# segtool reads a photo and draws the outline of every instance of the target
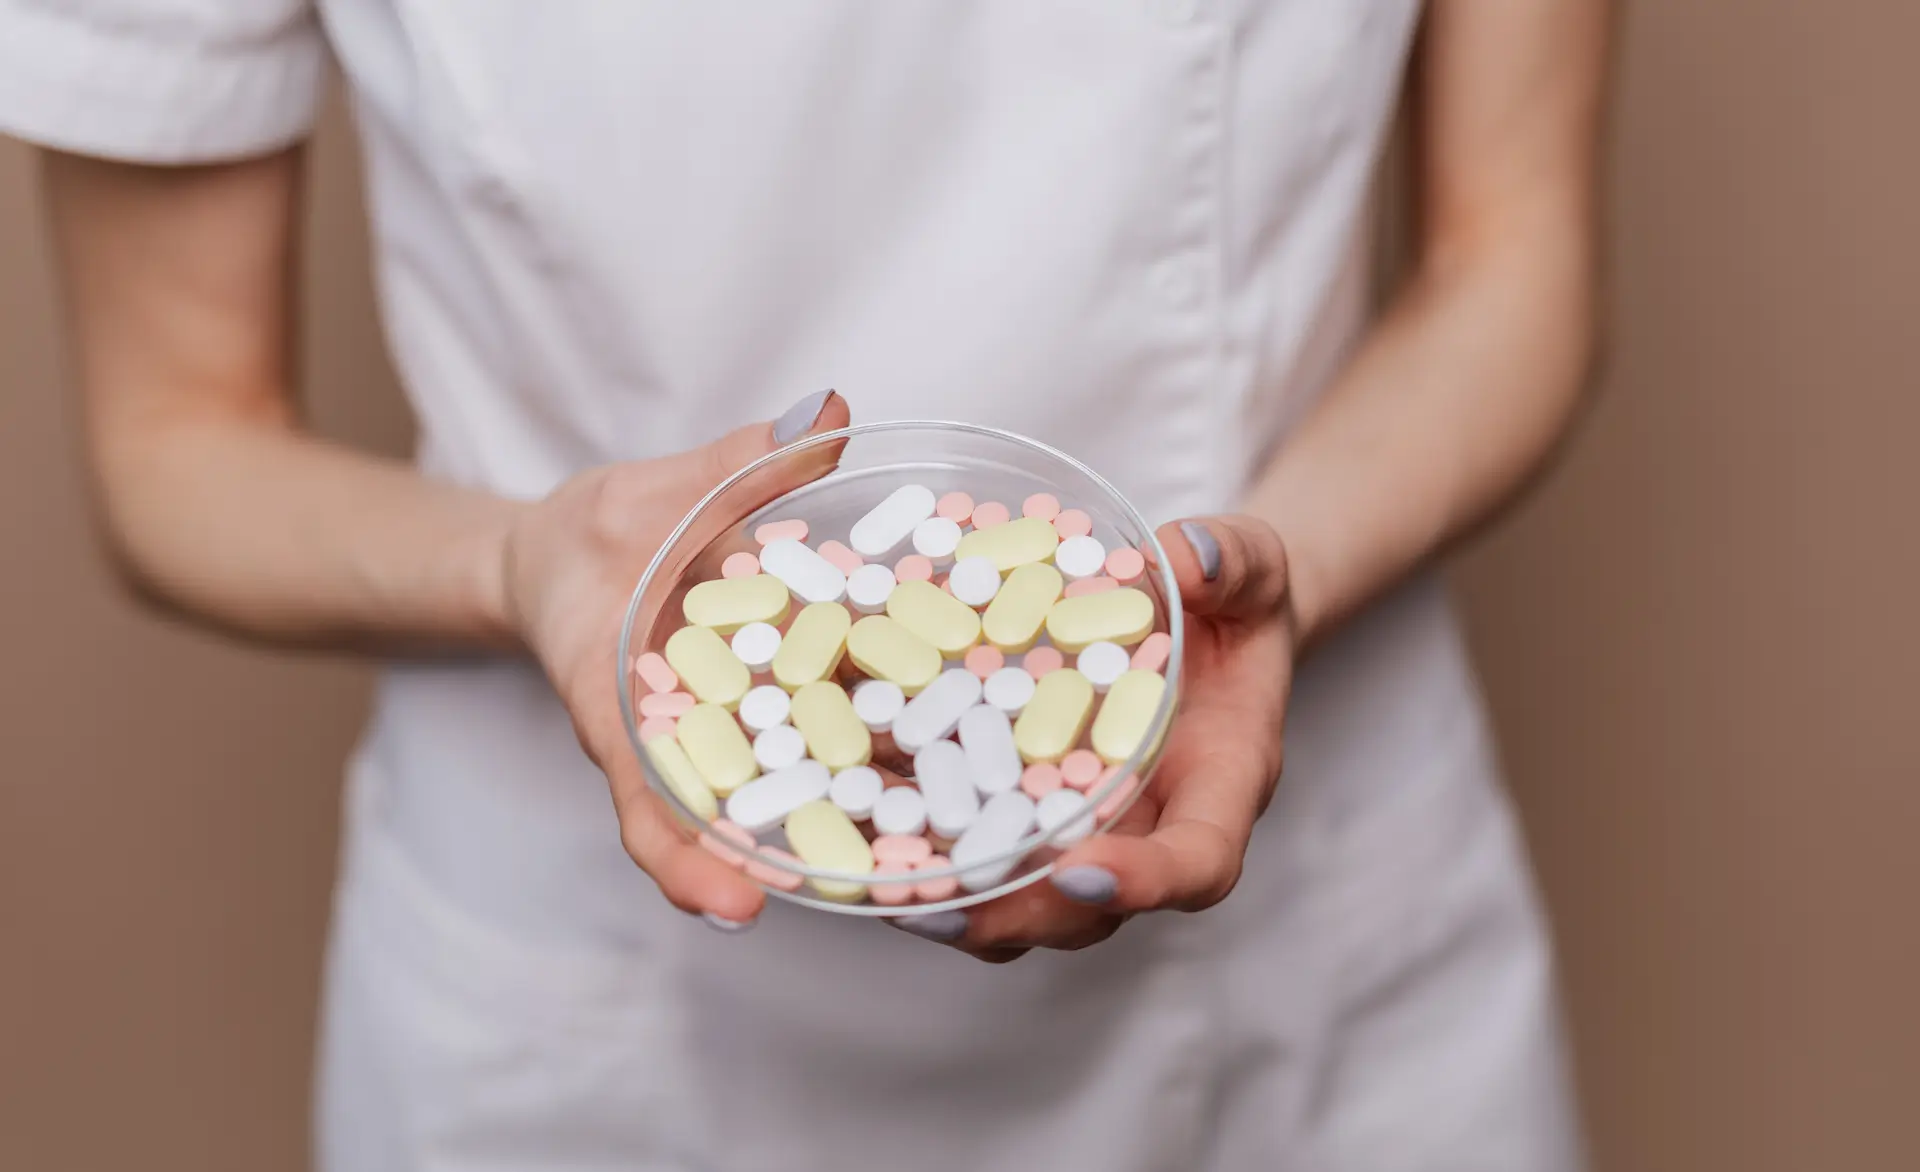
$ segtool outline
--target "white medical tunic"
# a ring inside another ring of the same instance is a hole
[[[344,76],[363,137],[383,320],[420,425],[419,464],[430,475],[527,498],[596,463],[671,453],[834,386],[861,420],[922,416],[984,422],[1054,443],[1104,472],[1155,520],[1233,509],[1252,476],[1336,371],[1366,323],[1367,194],[1418,20],[1417,0],[551,0],[0,0],[0,130],[73,151],[166,164],[273,150],[309,131],[330,55]],[[1140,917],[1101,947],[993,967],[872,922],[773,904],[753,932],[725,937],[669,907],[623,853],[606,789],[536,667],[515,661],[393,665],[354,763],[326,998],[317,1133],[326,1170],[851,1169],[1574,1169],[1579,1161],[1556,1038],[1549,952],[1466,659],[1440,587],[1424,578],[1397,592],[1315,654],[1295,686],[1285,776],[1232,897],[1209,913]]]

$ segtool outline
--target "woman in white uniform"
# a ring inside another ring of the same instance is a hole
[[[527,3],[509,0],[0,0],[0,128],[42,144],[107,534],[143,592],[218,627],[277,643],[374,649],[392,661],[352,771],[325,1012],[317,1146],[325,1169],[1252,1169],[1574,1169],[1579,1155],[1558,1048],[1546,940],[1462,648],[1430,561],[1515,493],[1573,415],[1592,344],[1593,172],[1605,44],[1605,0],[1005,0],[964,3]],[[618,610],[658,539],[715,479],[778,444],[852,418],[971,419],[1042,438],[1100,468],[1156,520],[1196,616],[1192,692],[1136,831],[1079,846],[1054,881],[987,908],[888,927],[779,906],[686,841],[637,776],[608,688]],[[364,143],[384,322],[421,427],[416,469],[344,450],[302,431],[289,378],[300,158],[330,54],[345,76]],[[1406,76],[1418,134],[1419,250],[1405,282],[1370,315],[1367,192]]]

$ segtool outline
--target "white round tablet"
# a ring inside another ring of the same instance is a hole
[[[905,695],[898,685],[886,680],[869,680],[857,686],[852,695],[854,711],[872,732],[887,732],[905,704]]]
[[[1041,830],[1053,833],[1053,842],[1063,845],[1084,839],[1092,830],[1094,818],[1090,816],[1080,817],[1087,806],[1086,797],[1081,793],[1068,787],[1049,792],[1039,801],[1036,812],[1036,820]]]
[[[884,781],[876,770],[868,766],[855,766],[842,771],[834,776],[828,795],[829,799],[855,821],[864,821],[873,815],[874,807],[884,792]]]
[[[777,685],[768,684],[752,688],[741,700],[738,707],[738,716],[745,727],[756,734],[786,723],[790,714],[791,699],[788,693]]]
[[[847,579],[847,598],[853,608],[863,614],[874,614],[883,611],[896,583],[894,572],[890,567],[877,563],[870,563],[857,568]]]
[[[912,541],[915,551],[936,561],[951,557],[961,538],[962,532],[957,522],[944,517],[935,516],[919,522],[913,530]]]
[[[1004,667],[988,677],[983,686],[982,697],[986,703],[1010,715],[1016,715],[1023,709],[1035,693],[1036,681],[1023,667]]]
[[[730,645],[734,655],[752,671],[763,671],[770,666],[781,644],[782,636],[776,627],[764,622],[751,622],[739,628],[732,637]]]
[[[1125,649],[1109,641],[1097,641],[1087,645],[1077,656],[1075,666],[1093,685],[1097,692],[1104,692],[1130,668],[1130,655]]]
[[[926,806],[924,798],[918,789],[912,786],[896,786],[884,790],[873,807],[872,820],[875,830],[884,835],[912,836],[922,833],[926,825]]]
[[[997,565],[992,558],[976,556],[958,560],[950,572],[947,585],[954,596],[971,607],[980,608],[991,602],[1001,586],[1001,578]]]
[[[1066,579],[1075,580],[1096,576],[1103,572],[1108,553],[1100,541],[1090,536],[1083,535],[1069,538],[1059,544],[1055,552],[1054,561],[1056,567]]]
[[[753,741],[753,752],[756,761],[764,771],[770,773],[796,764],[806,757],[807,751],[804,736],[790,724],[780,724],[767,729],[757,734]]]

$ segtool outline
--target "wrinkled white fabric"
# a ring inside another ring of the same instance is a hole
[[[947,417],[989,423],[1050,441],[1102,470],[1155,520],[1231,509],[1249,478],[1338,367],[1365,321],[1365,197],[1418,17],[1416,0],[976,0],[966,3],[434,0],[0,0],[0,129],[73,150],[163,163],[231,157],[295,140],[310,124],[327,49],[347,77],[364,140],[382,306],[432,475],[531,497],[591,463],[674,452],[833,385],[862,419]],[[1373,609],[1302,670],[1291,715],[1287,775],[1232,898],[1208,914],[1141,918],[1103,947],[992,968],[877,925],[774,905],[753,933],[724,938],[667,907],[622,853],[606,792],[537,671],[516,661],[394,666],[355,761],[328,986],[318,1126],[326,1169],[849,1169],[909,1162],[923,1169],[1575,1169],[1578,1159],[1559,1055],[1548,951],[1466,660],[1440,587],[1422,578]]]

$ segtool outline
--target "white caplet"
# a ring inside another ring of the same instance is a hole
[[[981,700],[982,682],[966,669],[956,668],[944,671],[903,707],[892,723],[892,731],[897,745],[905,752],[916,753],[951,734],[965,711]]]
[[[1024,765],[1015,743],[1010,719],[1002,709],[981,703],[967,710],[958,723],[959,741],[965,754],[973,783],[982,794],[989,797],[1017,788]]]
[[[856,552],[869,559],[882,557],[909,538],[918,524],[935,514],[936,498],[932,490],[920,485],[906,485],[897,489],[852,526],[848,542]]]
[[[979,812],[979,800],[967,766],[966,756],[958,744],[945,740],[935,740],[917,753],[914,758],[916,781],[925,799],[928,824],[941,837],[958,838],[972,823]]]
[[[972,823],[954,845],[949,856],[955,868],[962,868],[958,882],[968,891],[978,892],[998,885],[1021,860],[1017,856],[968,870],[970,864],[1004,854],[1015,846],[1035,825],[1036,805],[1031,797],[1016,789],[998,794],[989,800]]]
[[[1068,787],[1051,791],[1041,799],[1037,808],[1037,821],[1040,828],[1050,833],[1055,844],[1066,845],[1083,840],[1092,831],[1094,819],[1084,794]]]
[[[759,553],[762,570],[780,580],[797,597],[807,603],[839,602],[845,595],[847,583],[846,574],[814,550],[797,540],[783,539],[768,544]]]
[[[831,783],[831,774],[824,764],[808,759],[773,773],[765,774],[735,791],[726,801],[726,813],[729,820],[756,835],[777,825],[791,812],[806,803],[826,797]]]

